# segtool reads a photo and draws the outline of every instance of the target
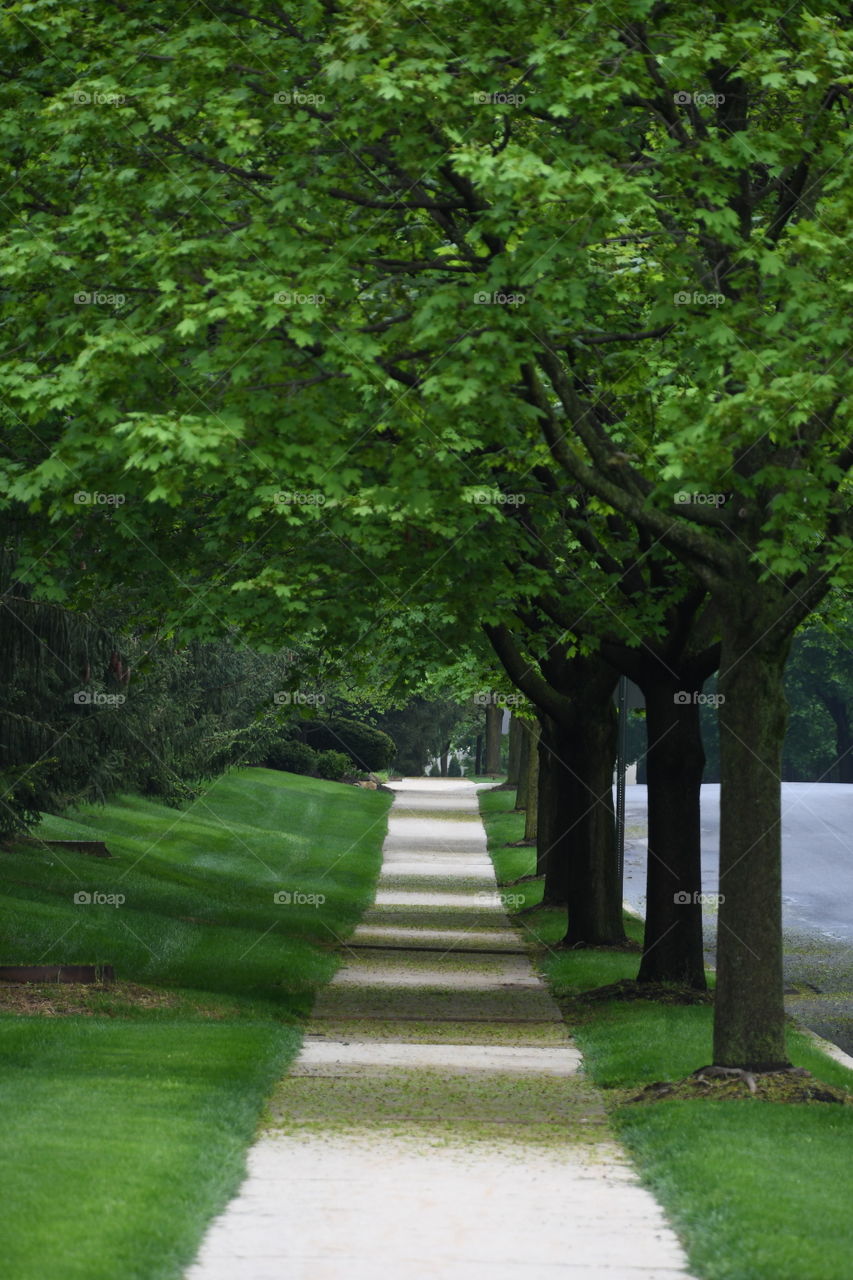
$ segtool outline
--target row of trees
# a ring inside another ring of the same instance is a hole
[[[85,608],[106,581],[135,584],[143,614],[152,601],[187,634],[238,623],[247,638],[302,624],[369,670],[376,658],[426,669],[467,653],[473,679],[499,664],[541,719],[539,823],[550,895],[568,903],[568,942],[580,946],[618,941],[623,933],[612,846],[613,689],[621,671],[642,687],[647,705],[649,805],[647,971],[701,982],[697,806],[703,761],[697,695],[718,668],[722,877],[714,1061],[756,1068],[786,1062],[781,974],[780,759],[785,727],[783,672],[793,634],[828,595],[849,588],[850,397],[848,64],[851,46],[843,6],[763,5],[746,15],[626,0],[569,12],[514,1],[500,11],[419,0],[404,19],[386,2],[340,9],[310,2],[288,17],[264,7],[91,14],[39,1],[5,10],[2,33],[21,70],[4,83],[18,116],[0,135],[8,191],[3,216],[7,347],[0,375],[8,442],[2,479],[31,583]]]

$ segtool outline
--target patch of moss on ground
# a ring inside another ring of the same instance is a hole
[[[379,1132],[405,1124],[412,1128],[443,1129],[473,1137],[479,1129],[493,1132],[498,1126],[523,1136],[524,1141],[573,1143],[606,1137],[605,1113],[598,1090],[581,1077],[553,1077],[539,1073],[526,1075],[490,1070],[468,1072],[444,1068],[436,1069],[375,1069],[364,1075],[335,1074],[331,1067],[328,1075],[288,1076],[277,1088],[268,1106],[273,1127],[291,1132],[315,1124],[327,1129]]]

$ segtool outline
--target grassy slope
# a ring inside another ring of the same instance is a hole
[[[328,948],[349,933],[373,895],[389,797],[265,770],[243,770],[223,777],[194,806],[179,812],[133,796],[78,813],[72,821],[49,818],[39,833],[46,838],[103,838],[116,856],[112,862],[27,844],[0,854],[0,963],[113,962],[118,978],[183,992],[176,1009],[134,1009],[132,1017],[0,1018],[0,1164],[4,1193],[4,1272],[20,1280],[59,1276],[66,1280],[143,1280],[179,1276],[194,1253],[206,1223],[235,1191],[264,1099],[299,1047],[301,1022],[318,984],[328,979],[339,962]],[[122,906],[75,905],[73,895],[80,889],[126,895]],[[322,906],[274,903],[273,894],[280,890],[325,896]]]
[[[104,839],[115,858],[105,861],[62,850],[19,846],[19,852],[1,854],[0,962],[114,962],[118,976],[138,982],[247,996],[272,1002],[271,1012],[305,1014],[315,985],[330,978],[337,961],[317,948],[348,934],[370,898],[378,867],[388,796],[266,770],[249,769],[229,774],[217,781],[203,798],[181,812],[132,795],[82,813],[74,820],[47,817],[37,833],[47,839]],[[74,904],[79,890],[125,896],[120,907]],[[275,903],[276,891],[324,895],[324,905]]]
[[[643,1179],[653,1187],[685,1241],[694,1273],[708,1280],[849,1280],[853,1251],[853,1175],[853,1108],[817,1103],[797,1105],[751,1101],[663,1101],[641,1106],[625,1105],[624,1097],[651,1081],[680,1078],[711,1060],[711,1007],[614,1002],[576,1007],[571,1026],[593,1080],[612,1092],[614,1123],[637,1160]],[[568,996],[636,974],[638,955],[624,952],[548,952],[565,930],[562,912],[543,911],[515,919],[541,949],[540,962],[556,995]],[[533,851],[501,847],[521,837],[522,815],[511,815],[512,793],[480,793],[493,858],[501,883],[533,870]],[[826,1082],[853,1090],[853,1073],[820,1054],[809,1039],[792,1029],[789,1033],[790,1058]],[[541,882],[530,882],[512,889],[530,906],[541,900]],[[638,923],[626,917],[628,932],[640,937]]]

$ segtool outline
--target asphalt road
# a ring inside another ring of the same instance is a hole
[[[853,784],[785,783],[782,789],[783,895],[783,925],[785,933],[785,974],[788,1010],[812,1029],[853,1054]],[[626,788],[625,899],[643,912],[645,883],[646,786],[634,785]],[[726,892],[718,883],[719,784],[705,784],[702,788],[702,889],[706,893]],[[715,938],[715,910],[705,909],[708,956],[712,964]]]

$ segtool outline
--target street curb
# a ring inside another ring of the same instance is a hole
[[[853,1070],[853,1058],[833,1042],[827,1040],[803,1025],[798,1020],[793,1019],[796,1029],[814,1042],[815,1046],[829,1058],[848,1069]],[[623,900],[623,911],[636,919],[643,920],[644,916],[638,910]],[[706,965],[706,968],[713,970],[713,966]]]
[[[827,1040],[795,1020],[796,1029],[807,1037],[827,1056],[848,1069],[853,1070],[853,1058],[833,1042]]]

